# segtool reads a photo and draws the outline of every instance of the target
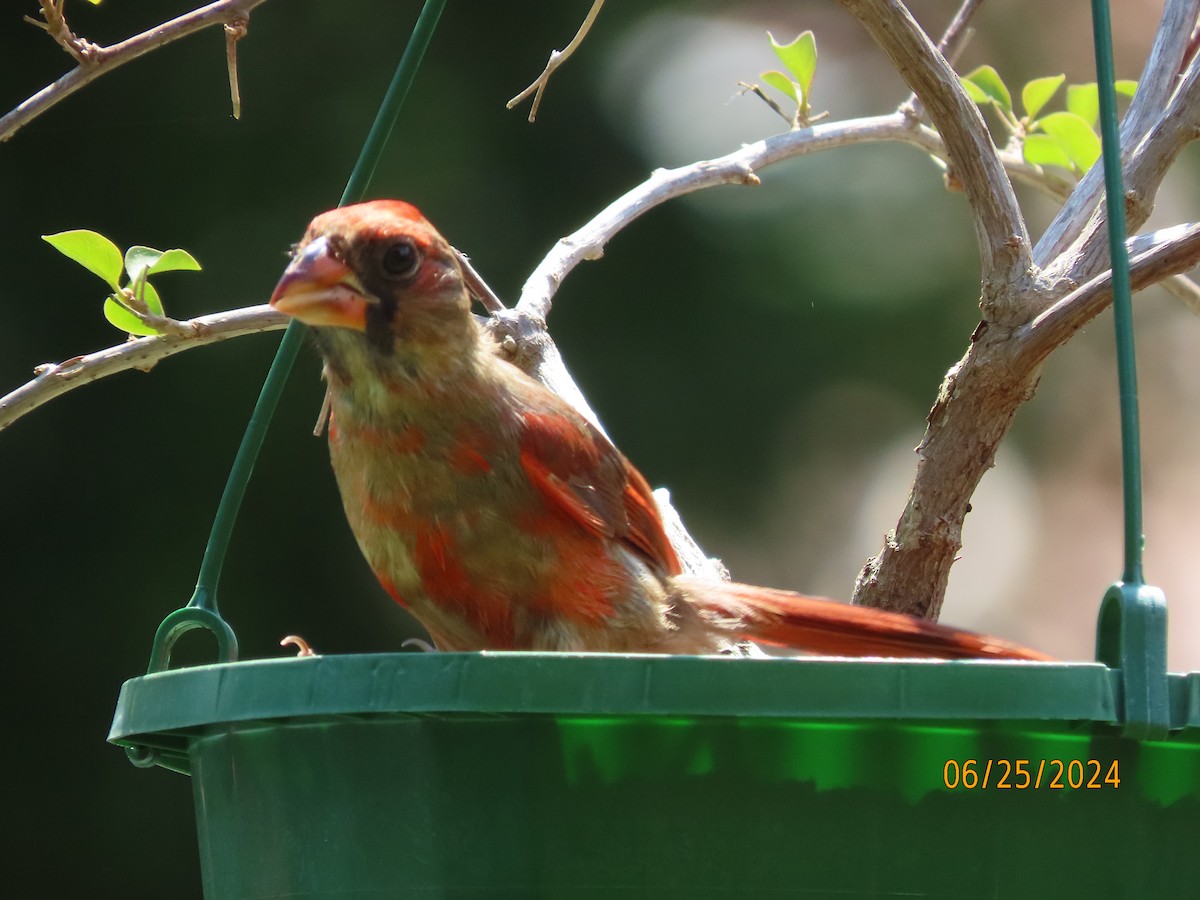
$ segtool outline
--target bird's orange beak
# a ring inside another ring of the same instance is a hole
[[[269,302],[272,307],[311,326],[329,326],[365,330],[368,302],[361,284],[351,269],[333,255],[329,248],[327,238],[323,236],[311,241],[290,263],[276,287]]]

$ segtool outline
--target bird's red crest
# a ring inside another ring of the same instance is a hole
[[[423,244],[428,244],[432,226],[414,205],[399,200],[373,200],[331,210],[315,218],[309,226],[309,235],[339,233],[409,231],[409,225],[421,226],[415,229]]]

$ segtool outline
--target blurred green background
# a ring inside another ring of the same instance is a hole
[[[551,328],[573,372],[614,438],[655,485],[666,485],[695,536],[740,579],[843,597],[901,508],[926,410],[976,322],[977,274],[972,231],[962,196],[944,192],[937,168],[911,148],[876,146],[802,158],[762,171],[761,188],[723,187],[651,211],[568,279],[555,302]],[[85,387],[43,407],[0,434],[8,638],[2,663],[9,694],[6,881],[39,884],[41,895],[199,896],[189,781],[161,770],[137,771],[103,741],[121,681],[143,671],[157,622],[188,599],[222,485],[279,334],[241,338]],[[175,318],[264,302],[310,216],[336,203],[419,8],[419,2],[275,0],[258,8],[239,50],[243,120],[231,119],[220,31],[207,31],[108,74],[0,145],[0,392],[27,381],[33,367],[120,342],[101,315],[101,282],[53,253],[40,234],[93,227],[121,243],[188,248],[205,272],[161,276],[158,287]],[[847,14],[827,2],[611,2],[580,52],[553,77],[536,125],[504,106],[572,36],[590,2],[450,4],[370,193],[413,200],[508,299],[552,244],[655,169],[722,154],[784,127],[764,105],[736,85],[778,65],[765,39],[815,28],[821,55],[813,103],[837,119],[892,111],[908,92]],[[1095,606],[1120,567],[1119,484],[1110,319],[1103,317],[1054,359],[979,492],[943,619],[1008,635],[1070,658],[1090,658]],[[377,588],[345,526],[323,443],[310,435],[322,394],[312,350],[299,362],[252,482],[223,579],[221,601],[248,657],[276,655],[282,635],[300,632],[322,652],[390,651],[419,629]],[[1137,301],[1146,442],[1148,573],[1172,601],[1172,669],[1200,669],[1200,564],[1195,550],[1200,492],[1194,459],[1200,442],[1200,321],[1157,290]],[[1063,70],[1075,82],[1092,81],[1087,3],[1025,1],[987,6],[960,70],[991,61],[1012,85]],[[0,106],[7,110],[69,69],[67,55],[20,18],[37,7],[25,0],[0,13]],[[76,31],[105,45],[191,8],[187,2],[135,3],[67,4]],[[1162,4],[1116,3],[1118,77],[1137,77]],[[1193,149],[1159,202],[1162,225],[1196,218],[1196,158]],[[929,0],[913,7],[930,32],[941,32],[953,5]],[[1035,233],[1053,208],[1024,193]]]

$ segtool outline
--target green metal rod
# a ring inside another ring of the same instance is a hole
[[[237,452],[213,522],[194,593],[188,605],[218,612],[217,588],[234,527],[250,478],[283,389],[301,347],[303,326],[294,319],[286,329]],[[364,196],[444,8],[447,0],[426,0],[338,206],[359,201]]]
[[[1125,533],[1125,554],[1123,580],[1126,584],[1143,585],[1143,542],[1140,443],[1135,354],[1128,254],[1125,245],[1126,227],[1119,133],[1117,125],[1110,15],[1107,0],[1092,0],[1092,13],[1098,86],[1110,253],[1111,259],[1123,460],[1123,482]]]
[[[250,479],[270,423],[302,342],[303,328],[297,319],[289,323],[267,375],[237,452],[213,522],[194,593],[188,605],[218,612],[217,588],[234,527]]]

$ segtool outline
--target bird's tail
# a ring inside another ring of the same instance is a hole
[[[739,638],[823,655],[943,658],[947,659],[988,658],[1048,661],[1053,658],[1040,652],[996,637],[949,627],[909,615],[841,603],[782,590],[677,575],[675,584],[690,600],[713,617],[737,624]]]

